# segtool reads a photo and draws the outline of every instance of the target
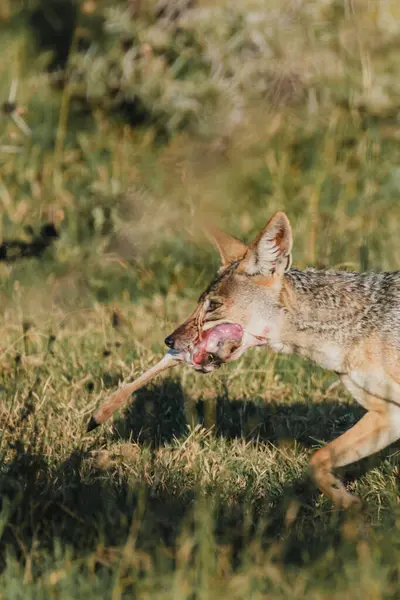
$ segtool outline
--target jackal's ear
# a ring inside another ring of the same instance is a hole
[[[223,268],[235,261],[242,259],[246,253],[248,248],[245,244],[236,238],[222,231],[213,225],[207,224],[204,227],[206,233],[213,243],[219,252]]]
[[[270,220],[254,241],[250,246],[249,251],[241,266],[242,270],[251,275],[259,274],[266,276],[276,274],[281,275],[290,268],[291,264],[292,236],[292,230],[288,219],[285,213],[281,212],[277,212]]]

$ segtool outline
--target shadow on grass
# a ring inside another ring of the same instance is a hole
[[[280,402],[260,402],[230,398],[228,389],[209,402],[214,404],[214,422],[205,425],[214,425],[216,435],[231,439],[242,437],[259,441],[277,444],[284,442],[296,441],[307,448],[318,447],[319,442],[328,442],[342,434],[359,420],[365,411],[357,404],[341,403],[327,401],[319,403],[293,402],[285,404]],[[185,412],[185,394],[178,379],[166,378],[160,383],[139,390],[131,401],[132,403],[115,422],[115,439],[132,440],[155,447],[168,443],[175,437],[186,434],[187,422]],[[194,405],[198,422],[204,422],[206,409],[206,401],[200,400]]]
[[[63,549],[69,548],[74,558],[96,554],[99,548],[124,548],[132,527],[135,523],[135,548],[148,554],[154,562],[170,572],[174,569],[178,538],[184,529],[194,532],[199,526],[199,518],[196,514],[196,488],[170,491],[157,485],[137,485],[122,473],[116,474],[88,464],[89,450],[77,449],[59,465],[51,463],[43,448],[40,433],[25,422],[13,438],[14,457],[12,462],[0,464],[0,492],[2,500],[0,519],[5,525],[0,544],[0,558],[3,569],[11,552],[23,565],[32,560],[32,551],[54,555],[56,539]],[[252,541],[257,541],[267,553],[280,540],[279,561],[287,565],[303,565],[314,561],[340,542],[342,534],[338,522],[327,517],[317,524],[309,503],[315,490],[300,481],[297,487],[288,490],[267,505],[264,498],[241,497],[231,502],[217,502],[216,498],[206,499],[205,511],[210,511],[213,505],[215,542],[232,548],[231,560],[234,569],[242,565],[242,559]],[[293,404],[287,407],[276,404],[266,405],[238,402],[229,403],[226,396],[217,399],[217,433],[229,438],[248,433],[255,438],[277,442],[293,437],[294,433],[306,444],[311,432],[321,437],[337,437],[338,424],[358,419],[356,407],[327,404],[313,405]],[[123,434],[154,447],[185,431],[184,394],[178,381],[167,379],[160,385],[137,394],[137,400],[123,422],[117,424],[119,438]],[[301,498],[301,515],[288,533],[285,526],[286,503],[294,495]],[[45,567],[41,560],[32,561],[33,576],[39,576]],[[257,430],[252,424],[256,415],[263,422]],[[98,569],[110,569],[110,564],[98,563]]]
[[[329,400],[318,403],[308,402],[268,402],[231,399],[227,390],[215,398],[214,424],[215,434],[229,440],[239,438],[278,445],[290,445],[294,443],[311,450],[319,447],[335,439],[353,426],[365,413],[364,409],[355,403],[340,403]],[[185,415],[185,395],[179,380],[168,378],[158,384],[139,390],[135,395],[135,400],[116,422],[114,440],[130,440],[156,448],[166,443],[170,443],[174,437],[178,437],[187,433],[187,423]],[[315,499],[319,494],[305,472],[304,478],[287,486],[283,495],[287,502],[280,502],[281,511],[275,512],[273,522],[279,522],[286,512],[288,503],[293,499],[298,500],[306,511],[315,505]],[[392,446],[381,452],[338,470],[338,475],[346,484],[356,480],[381,463],[394,450]],[[206,401],[201,400],[196,403],[197,416],[200,424],[204,419]]]
[[[144,500],[144,511],[140,516],[140,524],[136,547],[150,553],[162,551],[164,547],[171,546],[180,530],[179,524],[185,516],[187,508],[193,500],[193,495],[170,497],[166,493],[155,497],[150,488],[143,485],[133,486],[124,478],[114,479],[101,469],[92,468],[90,473],[84,473],[84,463],[89,456],[88,452],[80,450],[74,451],[60,466],[52,468],[45,457],[35,450],[21,447],[11,463],[1,466],[0,489],[2,500],[1,520],[5,525],[0,544],[0,567],[4,570],[8,555],[13,555],[24,564],[34,544],[43,554],[53,556],[56,544],[60,543],[63,549],[69,548],[75,557],[95,552],[98,547],[123,548],[127,541],[133,520],[137,518],[140,501]],[[40,575],[40,565],[37,565],[37,572],[32,575]]]
[[[134,395],[134,402],[126,409],[121,417],[116,420],[114,430],[114,439],[119,440],[123,439],[135,441],[153,448],[171,442],[173,438],[183,435],[187,432],[187,423],[185,413],[185,394],[178,379],[166,378],[160,384],[140,389]]]
[[[135,527],[135,551],[145,552],[162,571],[171,572],[175,566],[175,555],[183,529],[199,535],[199,518],[196,514],[196,489],[172,495],[164,489],[154,489],[147,485],[132,485],[126,477],[116,478],[94,467],[89,474],[84,475],[83,463],[88,457],[85,451],[75,451],[57,468],[50,468],[45,456],[26,450],[17,454],[12,464],[2,466],[0,485],[3,511],[1,518],[7,517],[0,544],[0,569],[4,569],[11,554],[23,567],[30,561],[33,578],[41,576],[59,547],[73,559],[91,556],[97,569],[117,567],[118,563],[105,564],[99,553],[99,548],[122,550],[128,542],[130,531]],[[341,535],[336,522],[327,522],[319,529],[313,523],[313,519],[302,519],[299,526],[295,525],[287,537],[284,522],[284,516],[280,500],[267,510],[262,505],[262,501],[253,502],[243,499],[230,504],[219,503],[214,510],[214,525],[215,543],[232,549],[231,556],[232,568],[239,568],[250,542],[257,541],[266,552],[281,539],[280,560],[285,564],[305,564],[315,560],[340,540]],[[42,556],[47,560],[32,559],[33,548],[37,557]]]
[[[74,34],[78,25],[81,27],[77,50],[87,51],[92,40],[100,41],[102,37],[103,18],[98,13],[88,14],[80,9],[80,3],[75,0],[53,0],[49,2],[45,0],[38,0],[32,4],[32,9],[27,8],[26,13],[30,30],[33,34],[39,50],[51,51],[52,57],[48,69],[53,70],[66,67],[73,42]]]

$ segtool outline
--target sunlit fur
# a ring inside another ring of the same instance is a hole
[[[375,274],[291,269],[291,227],[285,214],[277,213],[250,246],[244,248],[242,257],[236,256],[241,243],[232,238],[231,249],[228,234],[219,237],[217,245],[223,265],[218,275],[200,297],[195,312],[172,334],[176,349],[183,350],[191,347],[197,339],[200,322],[203,331],[223,321],[238,323],[246,330],[241,348],[233,353],[229,360],[237,359],[247,348],[258,345],[265,345],[276,351],[299,354],[312,360],[321,366],[336,372],[352,395],[367,411],[366,415],[350,430],[314,454],[311,460],[311,472],[320,489],[338,506],[346,507],[358,502],[332,473],[333,468],[346,465],[380,450],[400,438],[400,272]],[[209,310],[210,303],[221,305],[213,311]],[[228,256],[234,256],[234,262],[228,262]]]

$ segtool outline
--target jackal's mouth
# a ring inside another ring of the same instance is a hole
[[[233,323],[222,323],[202,333],[202,337],[192,348],[190,354],[190,362],[195,369],[204,372],[209,372],[226,362],[230,360],[235,351],[240,347],[242,340],[244,331],[241,325]]]

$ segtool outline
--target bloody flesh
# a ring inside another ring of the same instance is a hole
[[[243,335],[243,329],[239,324],[229,323],[223,323],[203,332],[201,340],[194,347],[191,354],[191,360],[196,365],[204,365],[214,361],[222,362],[228,358],[235,348],[239,348]]]
[[[214,367],[219,365],[229,359],[234,351],[241,346],[244,330],[240,325],[231,323],[222,323],[202,333],[201,340],[195,345],[190,353],[186,352],[181,353],[170,351],[155,365],[132,383],[126,385],[119,390],[106,402],[95,411],[88,424],[87,430],[90,431],[108,419],[112,413],[126,403],[133,392],[138,390],[160,373],[182,361],[186,362],[198,370],[208,372]]]

